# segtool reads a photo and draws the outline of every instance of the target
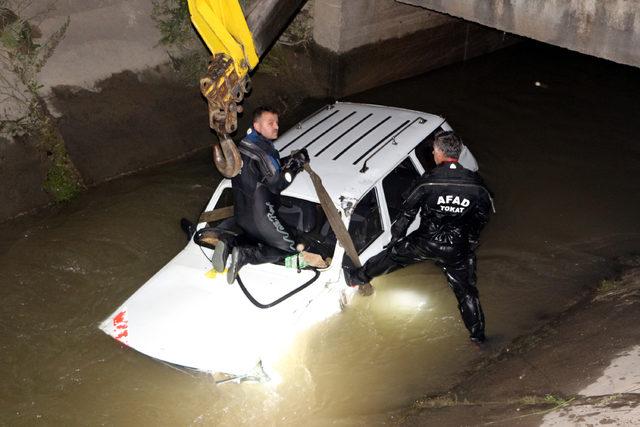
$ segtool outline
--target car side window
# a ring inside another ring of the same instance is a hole
[[[409,158],[407,158],[401,163],[383,179],[382,184],[389,213],[391,223],[395,222],[399,216],[401,212],[400,208],[404,200],[403,194],[408,191],[419,176],[419,173]]]
[[[364,196],[353,211],[349,225],[349,231],[356,249],[359,254],[363,252],[371,243],[383,233],[381,214],[378,199],[375,188],[373,188]]]
[[[233,192],[231,187],[226,187],[222,192],[220,196],[220,197],[216,203],[215,208],[216,209],[233,206],[234,203]]]
[[[435,130],[416,146],[415,151],[416,156],[426,172],[429,172],[436,166],[433,157],[433,142],[435,138],[435,134],[443,129],[440,127]]]

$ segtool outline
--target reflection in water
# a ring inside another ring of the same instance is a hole
[[[371,424],[385,420],[384,412],[409,403],[418,396],[447,390],[473,362],[487,356],[468,343],[453,297],[439,269],[430,263],[415,265],[373,281],[377,291],[372,298],[360,298],[341,315],[329,319],[305,334],[281,363],[284,378],[280,385],[239,384],[216,386],[208,375],[181,372],[123,347],[97,330],[97,324],[182,248],[185,239],[177,224],[181,216],[195,217],[213,190],[216,181],[208,156],[105,184],[67,205],[0,225],[0,295],[2,299],[0,351],[0,424],[32,424],[39,420],[51,424],[229,425],[248,424]],[[612,269],[611,258],[640,249],[639,199],[640,145],[636,143],[640,128],[640,73],[636,70],[547,47],[524,45],[355,96],[351,100],[392,105],[442,114],[464,138],[480,162],[481,172],[496,195],[497,211],[487,229],[479,252],[479,288],[488,323],[489,349],[498,349],[518,335],[532,331],[578,298],[582,291]]]

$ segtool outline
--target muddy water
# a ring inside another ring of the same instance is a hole
[[[122,347],[97,330],[97,324],[175,254],[185,242],[176,220],[182,216],[195,217],[212,191],[217,178],[205,156],[102,185],[65,206],[0,225],[0,295],[2,299],[0,351],[0,424],[31,425],[40,422],[50,425],[174,425],[373,424],[385,421],[385,412],[410,403],[415,397],[446,390],[490,352],[480,353],[469,345],[452,296],[440,272],[431,263],[416,265],[374,281],[377,291],[373,297],[359,299],[343,313],[321,324],[302,337],[281,365],[284,378],[279,386],[251,384],[216,386],[209,376],[183,373]],[[532,45],[521,46],[351,97],[355,101],[386,104],[443,114],[464,139],[479,160],[483,176],[496,194],[497,212],[483,235],[479,256],[479,284],[487,318],[490,350],[504,348],[514,337],[532,331],[577,299],[586,288],[613,271],[615,256],[640,251],[640,142],[640,71],[551,48]]]

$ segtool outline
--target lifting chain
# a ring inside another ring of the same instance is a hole
[[[214,162],[217,168],[224,177],[231,178],[239,173],[242,166],[240,154],[235,144],[228,135],[237,129],[237,114],[243,111],[239,104],[250,89],[250,80],[248,74],[241,78],[236,71],[233,61],[227,54],[219,53],[212,56],[206,73],[200,80],[200,86],[201,92],[208,102],[209,120],[210,127],[215,131],[219,139],[219,144],[214,144]]]

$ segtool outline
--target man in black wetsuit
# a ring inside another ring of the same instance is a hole
[[[485,341],[485,322],[476,285],[476,261],[475,252],[481,230],[488,221],[494,206],[490,193],[478,174],[462,167],[458,162],[462,144],[460,139],[452,132],[443,131],[436,136],[433,146],[434,160],[437,166],[430,172],[422,176],[403,203],[401,217],[391,226],[392,240],[385,250],[369,259],[361,268],[352,271],[346,270],[349,285],[355,286],[368,283],[372,278],[427,259],[434,260],[442,269],[456,297],[463,322],[470,333],[470,339],[477,343]],[[405,237],[406,232],[420,209],[420,228]]]
[[[229,240],[221,239],[216,246],[213,260],[214,268],[220,272],[224,270],[228,255],[231,253],[231,264],[227,277],[229,284],[234,282],[241,267],[249,263],[256,264],[276,262],[283,259],[287,256],[298,252],[294,232],[279,219],[278,210],[280,203],[280,193],[289,185],[308,159],[306,151],[300,151],[282,159],[272,143],[278,136],[278,113],[270,107],[258,107],[253,114],[253,124],[238,146],[243,164],[240,173],[231,179],[234,198],[234,216],[236,224],[242,229],[244,243],[238,244]]]

